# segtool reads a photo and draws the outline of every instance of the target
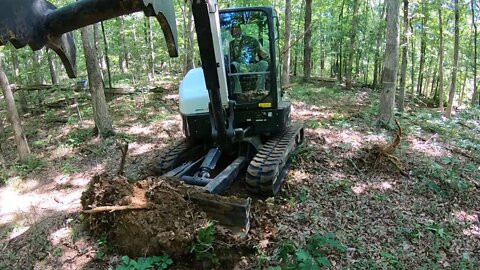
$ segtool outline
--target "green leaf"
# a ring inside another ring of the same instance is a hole
[[[126,265],[128,265],[130,261],[130,258],[127,256],[122,256],[122,262]]]

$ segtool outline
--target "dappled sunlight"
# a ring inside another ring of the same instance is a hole
[[[129,155],[136,156],[149,152],[150,152],[155,149],[155,144],[151,143],[141,143],[143,144],[136,143],[133,143],[129,144]]]
[[[309,180],[314,178],[314,175],[311,174],[303,170],[293,170],[288,174],[290,175],[290,179],[289,182],[292,183],[299,183],[309,181]]]
[[[171,99],[178,100],[179,98],[179,94],[167,94],[169,95],[165,95],[164,98],[165,99]]]
[[[480,239],[480,233],[479,214],[477,213],[469,213],[465,211],[461,210],[459,211],[455,211],[451,214],[455,219],[458,222],[464,226],[463,233],[466,237],[467,236]]]
[[[154,131],[151,128],[143,126],[132,126],[134,127],[130,127],[127,132],[130,134],[137,135],[148,135],[152,133]]]
[[[44,157],[50,160],[54,160],[63,158],[71,155],[74,153],[74,149],[70,147],[60,146],[59,146],[54,149],[50,151],[49,152],[48,156]]]
[[[360,183],[356,183],[352,188],[352,190],[355,194],[360,195],[365,194],[371,191],[380,191],[384,192],[390,190],[392,190],[395,185],[395,183],[388,181],[381,181],[383,182],[373,183],[366,183],[364,182]]]
[[[463,230],[463,234],[466,236],[468,236],[480,239],[480,226],[476,225],[473,225],[469,227],[471,228],[465,229]]]
[[[426,141],[424,141],[416,139],[409,139],[410,147],[414,152],[423,154],[430,157],[441,157],[446,156],[450,153],[445,149],[445,147],[437,142],[432,138]]]
[[[464,211],[456,211],[452,213],[456,220],[463,222],[479,222],[479,218],[478,214],[470,214]]]
[[[10,187],[7,187],[0,191],[0,224],[4,224],[15,220],[19,214],[27,218],[32,222],[36,220],[51,211],[59,211],[63,210],[68,211],[80,208],[80,196],[84,189],[71,189],[67,194],[61,190],[53,190],[41,193],[35,192],[21,193],[20,191]]]

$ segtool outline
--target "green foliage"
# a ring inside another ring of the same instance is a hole
[[[116,270],[139,270],[162,269],[167,269],[173,263],[172,259],[165,255],[163,256],[159,256],[141,257],[136,260],[131,259],[127,256],[123,256],[122,259],[123,264],[117,267]]]
[[[7,182],[9,178],[9,176],[6,170],[0,170],[0,186],[6,183],[7,183]]]
[[[218,257],[213,253],[214,247],[216,229],[214,223],[209,223],[204,227],[198,230],[198,234],[196,240],[191,249],[191,253],[195,254],[196,258],[199,260],[206,260],[210,262],[214,266],[219,266],[220,263]]]
[[[92,133],[91,129],[85,128],[76,128],[69,133],[67,139],[66,144],[71,147],[77,147],[87,140],[88,138],[92,137],[93,133]]]
[[[15,169],[21,176],[25,176],[37,169],[38,169],[42,168],[46,166],[46,162],[32,155],[24,162],[20,164],[15,165]]]
[[[298,247],[292,242],[288,240],[282,244],[278,250],[277,258],[281,260],[281,269],[299,269],[303,270],[312,269],[323,269],[331,266],[331,263],[328,257],[328,254],[334,252],[346,252],[346,247],[336,239],[334,233],[319,234],[321,233],[315,233],[308,238],[306,245],[302,247]]]
[[[64,162],[66,163],[63,163],[61,167],[61,171],[65,174],[69,175],[70,174],[77,172],[78,170],[74,165],[68,162]]]

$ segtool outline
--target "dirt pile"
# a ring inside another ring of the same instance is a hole
[[[126,178],[119,176],[112,176],[104,174],[95,176],[82,196],[81,201],[83,209],[87,213],[90,229],[98,236],[106,236],[112,244],[118,247],[121,253],[132,257],[156,255],[166,253],[173,257],[181,256],[188,253],[197,231],[207,223],[206,215],[197,206],[188,199],[189,193],[199,192],[193,188],[185,186],[176,180],[166,177],[150,177],[135,183],[129,183]]]

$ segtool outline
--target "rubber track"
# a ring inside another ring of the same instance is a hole
[[[176,162],[181,155],[191,147],[190,143],[186,140],[182,140],[175,143],[165,148],[155,161],[154,167],[154,171],[156,175],[161,175],[171,170],[177,165]]]
[[[257,153],[248,166],[246,178],[247,188],[252,192],[264,195],[275,195],[280,189],[281,183],[284,179],[278,179],[278,177],[288,164],[287,163],[289,155],[297,146],[303,142],[303,125],[299,123],[293,123],[289,128],[280,135],[273,138],[266,142]]]

